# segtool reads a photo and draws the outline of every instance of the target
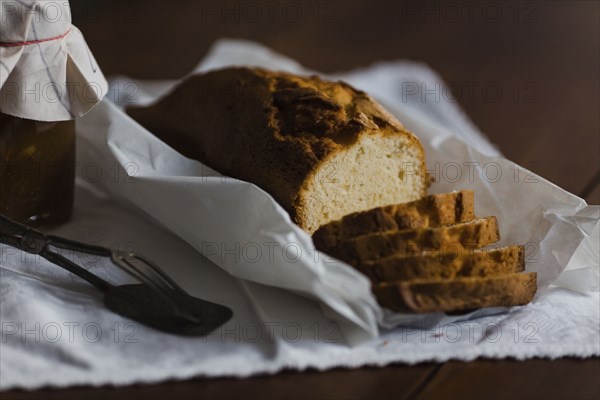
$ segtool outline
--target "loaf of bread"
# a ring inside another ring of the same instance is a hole
[[[198,160],[225,175],[253,183],[267,192],[288,211],[293,221],[312,235],[317,248],[347,262],[368,276],[374,284],[373,290],[381,306],[396,311],[430,312],[437,311],[462,311],[481,307],[521,305],[530,301],[536,290],[536,273],[524,273],[524,253],[522,245],[490,250],[475,250],[499,241],[500,237],[496,217],[474,219],[473,193],[469,190],[425,197],[429,182],[423,149],[418,139],[366,94],[343,82],[330,82],[315,76],[305,77],[255,68],[231,67],[189,77],[158,102],[148,107],[131,107],[126,111],[136,120],[185,156]]]
[[[472,249],[455,250],[442,252],[437,251],[427,252],[410,256],[394,256],[371,262],[365,262],[359,270],[370,278],[373,283],[418,280],[446,280],[463,277],[480,277],[506,275],[524,271],[525,267],[524,247],[520,245],[511,246],[488,250]]]
[[[340,242],[364,235],[380,232],[431,227],[436,227],[471,221],[474,217],[474,191],[464,190],[448,193],[431,195],[411,202],[378,207],[365,211],[353,213],[340,219],[321,226],[313,235],[313,241],[317,249],[326,252],[336,246]]]
[[[442,311],[451,312],[471,310],[483,307],[506,307],[526,304],[531,301],[537,289],[536,280],[536,273],[520,273],[507,275],[479,278],[481,277],[469,277],[440,281],[412,281],[380,284],[374,288],[374,293],[380,305],[394,311],[404,312],[408,311],[419,312],[437,312]]]
[[[149,107],[132,107],[126,111],[136,120],[185,156],[198,160],[223,174],[253,183],[272,195],[288,212],[298,225],[311,233],[322,225],[351,213],[383,205],[410,201],[423,197],[429,184],[423,149],[417,138],[365,93],[343,82],[330,82],[315,76],[304,77],[252,68],[237,67],[217,70],[187,78],[168,95]]]
[[[329,251],[329,254],[356,267],[361,267],[365,262],[373,261],[394,255],[401,256],[416,255],[424,251],[435,250],[446,251],[481,248],[494,243],[500,239],[499,231],[496,218],[492,216],[450,226],[410,229],[365,235],[343,242]]]

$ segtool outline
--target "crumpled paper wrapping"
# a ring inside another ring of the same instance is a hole
[[[353,326],[345,332],[354,340],[359,327],[370,335],[376,335],[378,321],[381,326],[390,327],[403,322],[465,319],[466,315],[450,318],[443,314],[423,315],[383,313],[371,295],[368,282],[346,265],[316,252],[308,235],[291,222],[286,212],[265,193],[253,185],[222,176],[196,161],[189,160],[170,149],[114,106],[105,101],[85,122],[80,131],[83,143],[88,152],[85,157],[107,168],[114,164],[124,166],[123,173],[137,182],[133,186],[107,178],[102,183],[113,195],[126,199],[152,216],[163,225],[181,237],[212,261],[236,277],[305,294],[320,301],[324,308]],[[411,76],[411,71],[421,72],[422,67],[416,64],[392,64],[383,64],[364,73],[360,71],[329,77],[344,80],[373,95],[419,137],[425,148],[428,168],[437,181],[431,188],[430,192],[445,192],[462,189],[474,189],[477,216],[498,216],[502,239],[499,245],[526,244],[527,271],[537,271],[540,293],[561,274],[577,249],[598,225],[598,207],[588,207],[584,201],[525,169],[503,158],[450,102],[424,103],[421,96],[408,96],[403,90],[410,84],[422,85],[422,77]],[[295,62],[248,43],[221,42],[192,73],[198,73],[230,65],[252,65],[302,74],[313,73]],[[569,288],[576,290],[590,290],[588,276],[598,274],[597,251],[591,258],[582,260],[571,273]],[[167,93],[174,83],[151,87],[154,92]],[[477,310],[473,316],[502,311],[502,309]],[[157,96],[147,95],[140,99],[144,104],[155,100]]]
[[[461,316],[391,314],[380,309],[370,294],[367,280],[349,267],[313,251],[310,238],[291,223],[286,213],[264,192],[250,184],[223,177],[196,161],[185,159],[126,116],[119,107],[105,99],[79,123],[79,179],[74,219],[51,233],[110,247],[134,250],[151,258],[193,295],[228,306],[235,312],[231,322],[207,338],[183,338],[155,331],[111,313],[102,304],[101,294],[88,284],[42,260],[32,258],[6,246],[0,246],[0,310],[2,345],[0,356],[0,389],[81,384],[125,384],[204,376],[246,376],[259,373],[273,373],[282,369],[326,368],[475,358],[588,356],[600,354],[599,303],[598,282],[598,227],[599,209],[502,158],[452,102],[428,102],[402,94],[402,82],[433,85],[441,79],[423,65],[395,61],[337,76],[372,94],[420,138],[426,148],[429,168],[434,174],[439,163],[439,181],[431,189],[437,192],[467,188],[475,190],[477,215],[498,215],[503,244],[527,243],[528,270],[538,272],[540,291],[530,305],[508,309],[488,309]],[[225,40],[218,42],[199,66],[200,71],[232,64],[250,64],[302,73],[302,66],[255,43]],[[175,83],[137,82],[138,95],[121,97],[121,101],[151,102]],[[123,276],[100,260],[70,256],[111,282],[123,282]],[[471,161],[474,174],[450,175],[451,169]],[[132,82],[123,78],[114,83],[119,88]],[[582,293],[549,286],[553,282]]]
[[[108,91],[108,85],[81,33],[71,22],[69,1],[42,1],[20,0],[0,2],[0,103],[0,112],[18,117],[41,121],[56,121],[71,120],[82,116],[101,100]]]

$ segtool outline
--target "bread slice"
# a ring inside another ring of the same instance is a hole
[[[318,250],[325,251],[334,247],[340,242],[366,234],[396,230],[443,226],[469,221],[474,218],[474,195],[471,189],[442,194],[434,194],[411,202],[374,208],[369,210],[350,214],[340,219],[321,226],[313,235],[313,239],[315,246]]]
[[[416,281],[381,284],[374,288],[375,296],[382,307],[401,312],[411,311],[420,313],[427,312],[441,312],[462,311],[486,307],[502,306],[507,307],[521,305],[530,302],[537,290],[536,273],[522,273],[502,276],[486,277],[466,277],[443,281]]]
[[[404,280],[430,280],[434,281],[445,280],[463,277],[487,277],[517,273],[524,271],[525,267],[524,246],[517,245],[488,250],[463,249],[445,252],[433,251],[410,256],[393,256],[373,262],[366,262],[359,270],[369,277],[374,284]]]
[[[483,247],[497,242],[500,238],[496,217],[491,216],[456,225],[433,228],[412,229],[366,235],[342,242],[327,253],[354,266],[358,267],[369,261],[373,261],[394,255],[399,256],[415,255],[428,250],[448,251]]]
[[[303,77],[256,68],[231,67],[189,77],[165,97],[149,107],[129,107],[127,113],[165,142],[186,156],[198,160],[223,174],[255,184],[273,196],[299,226],[312,233],[320,226],[348,214],[386,204],[402,203],[423,197],[430,182],[426,169],[424,152],[419,140],[396,119],[365,93],[343,82],[330,82],[315,76]]]

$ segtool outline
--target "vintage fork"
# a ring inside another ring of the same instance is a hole
[[[103,291],[105,304],[112,311],[163,331],[184,335],[206,335],[228,321],[233,315],[232,311],[227,307],[200,299],[191,296],[149,259],[134,253],[119,251],[66,239],[51,235],[47,235],[0,215],[0,242],[17,248],[28,253],[38,255],[80,277]],[[117,266],[141,282],[137,284],[113,285],[51,249],[55,248],[109,258]]]

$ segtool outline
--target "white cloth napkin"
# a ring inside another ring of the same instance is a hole
[[[323,259],[311,249],[310,238],[291,224],[286,213],[267,195],[253,186],[219,176],[202,165],[179,156],[105,100],[79,123],[79,178],[74,219],[52,233],[88,242],[137,251],[156,261],[192,295],[226,305],[234,311],[234,319],[206,338],[182,338],[157,332],[105,310],[98,290],[38,258],[27,256],[7,246],[0,246],[0,318],[1,322],[0,389],[83,384],[125,384],[195,376],[243,376],[289,368],[330,368],[338,366],[384,365],[388,363],[475,358],[588,356],[600,354],[598,275],[598,207],[586,206],[584,201],[503,159],[451,101],[429,102],[402,90],[403,84],[434,85],[442,80],[425,66],[412,63],[383,63],[362,71],[337,75],[374,95],[424,142],[433,173],[438,162],[442,179],[432,188],[437,192],[474,187],[478,215],[498,215],[504,244],[528,243],[528,269],[539,273],[540,292],[532,303],[520,308],[487,310],[465,316],[426,315],[420,317],[383,313],[371,297],[366,280],[342,263]],[[249,64],[306,73],[300,65],[255,43],[221,40],[200,65],[198,71],[234,64]],[[259,244],[268,239],[281,244],[294,243],[303,255],[276,253],[255,263],[249,262],[257,253],[229,252],[223,257],[213,246],[235,249],[235,243],[246,244],[253,240]],[[101,259],[71,254],[67,255],[111,281],[122,282],[124,277]],[[150,101],[171,88],[171,83],[146,85],[137,81],[139,101]],[[479,161],[473,173],[449,178],[448,164]],[[563,285],[579,292],[547,285],[561,281]],[[491,168],[501,170],[505,176],[496,179]],[[202,249],[211,261],[199,254]]]

